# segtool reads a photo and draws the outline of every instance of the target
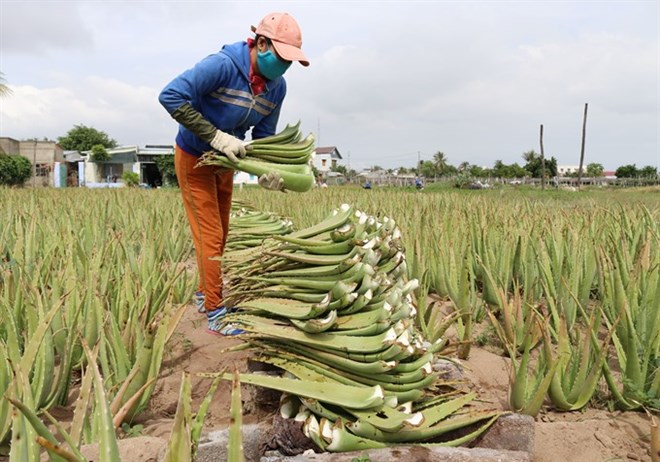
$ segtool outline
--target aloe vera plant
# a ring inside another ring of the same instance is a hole
[[[657,408],[660,404],[660,373],[658,373],[658,362],[660,358],[660,297],[660,269],[657,264],[651,265],[650,254],[643,251],[637,255],[637,260],[628,267],[623,260],[623,256],[619,253],[619,265],[613,265],[606,253],[601,253],[599,269],[602,288],[602,308],[609,327],[615,326],[612,336],[616,354],[616,358],[623,373],[622,383],[617,382],[607,361],[603,365],[603,372],[609,387],[619,407],[626,410],[637,409],[644,405]],[[631,269],[633,275],[637,272],[637,277],[631,277]]]
[[[547,320],[539,320],[536,314],[533,322],[539,322],[545,324],[541,329],[543,333],[543,348],[538,361],[531,367],[531,356],[533,333],[528,331],[523,342],[521,358],[518,359],[516,350],[510,343],[507,347],[512,361],[512,369],[510,381],[510,387],[509,404],[512,411],[528,415],[536,416],[540,410],[555,374],[559,363],[554,359],[551,349],[551,342],[547,327]],[[529,369],[532,369],[531,377]]]

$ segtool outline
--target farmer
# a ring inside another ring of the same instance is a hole
[[[171,81],[161,92],[159,100],[171,116],[180,124],[175,145],[175,168],[195,246],[199,275],[199,286],[195,296],[195,303],[199,311],[207,315],[209,332],[218,335],[236,335],[243,331],[222,321],[228,311],[223,302],[221,258],[227,237],[233,185],[233,171],[211,166],[194,167],[204,152],[214,149],[235,162],[246,155],[244,144],[245,134],[250,128],[252,140],[275,134],[282,103],[286,93],[286,82],[282,76],[294,61],[308,67],[309,62],[301,50],[301,31],[295,19],[286,13],[271,13],[264,17],[256,28],[251,26],[255,36],[244,41],[226,45],[218,52],[207,57]],[[257,180],[262,187],[275,190],[282,189],[282,179],[277,174],[264,174]]]

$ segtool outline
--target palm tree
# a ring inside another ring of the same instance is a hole
[[[441,175],[446,168],[447,166],[447,157],[443,152],[439,151],[433,155],[433,163],[437,172],[437,173]]]
[[[0,96],[3,96],[11,94],[11,89],[5,84],[6,80],[4,79],[4,75],[1,71],[0,74]]]

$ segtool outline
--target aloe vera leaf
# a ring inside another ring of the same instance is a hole
[[[273,135],[253,140],[247,145],[253,147],[265,145],[274,144],[287,143],[296,136],[299,132],[301,121],[299,121],[295,124],[287,124],[283,130]]]
[[[396,368],[396,363],[392,361],[385,361],[363,362],[357,361],[325,351],[316,349],[304,345],[284,344],[282,348],[305,357],[310,358],[339,369],[353,371],[358,370],[364,373],[384,373]]]
[[[383,404],[384,396],[381,386],[367,387],[358,387],[336,383],[331,385],[324,383],[295,379],[249,374],[238,374],[241,382],[289,393],[348,408],[365,409],[377,407]],[[222,379],[230,380],[230,374],[223,374]]]
[[[312,346],[326,347],[330,349],[351,352],[361,352],[368,353],[380,351],[395,342],[396,337],[393,329],[372,337],[356,337],[322,333],[312,336],[307,335],[290,326],[284,326],[278,322],[254,316],[239,313],[226,318],[240,323],[244,325],[245,330],[260,336],[273,337],[294,341]]]
[[[354,213],[354,207],[344,204],[332,214],[322,221],[315,225],[295,232],[290,234],[290,237],[302,238],[306,238],[320,234],[327,231],[331,231],[344,225]]]
[[[57,431],[67,445],[69,449],[65,450],[60,443],[59,447],[60,453],[56,447],[55,451],[67,460],[73,460],[77,462],[82,462],[84,459],[78,449],[80,447],[80,443],[76,443],[66,431],[60,422],[54,418],[51,414],[44,410],[43,414]],[[44,446],[43,442],[37,442],[41,445]],[[48,441],[45,438],[44,441]]]
[[[192,421],[191,430],[192,458],[196,460],[197,451],[205,419],[209,408],[221,379],[220,377],[216,377],[212,382]]]
[[[366,327],[374,323],[388,319],[391,312],[383,308],[378,308],[378,309],[367,311],[361,311],[353,314],[349,314],[341,316],[338,316],[335,328],[337,330],[347,330]]]
[[[144,385],[137,390],[135,394],[127,399],[121,407],[116,413],[113,417],[113,424],[115,429],[118,429],[120,427],[126,416],[137,401],[141,399],[145,390],[149,387],[156,381],[157,377],[149,379]]]
[[[76,401],[70,431],[70,436],[76,447],[80,446],[82,439],[84,421],[86,420],[94,377],[91,367],[88,364],[82,379],[79,395]],[[98,345],[96,345],[91,353],[91,360],[95,363],[98,353]]]
[[[412,361],[400,362],[393,368],[393,372],[401,373],[406,372],[410,372],[416,370],[420,368],[425,364],[430,362],[433,358],[433,353],[427,352]]]
[[[318,448],[325,452],[327,444],[323,438],[320,433],[320,428],[319,423],[314,414],[313,413],[309,416],[308,416],[303,425],[303,430],[304,434],[314,442]]]
[[[303,405],[312,412],[312,416],[313,415],[325,418],[334,422],[336,419],[340,418],[345,417],[331,410],[327,407],[317,400],[310,399],[306,398],[300,398],[302,405]]]
[[[424,418],[422,423],[417,427],[422,428],[426,428],[434,425],[438,422],[446,418],[471,402],[478,396],[473,392],[460,397],[424,409],[421,412]]]
[[[171,433],[164,459],[165,462],[188,462],[192,460],[191,433],[191,421],[192,417],[191,404],[191,384],[189,375],[184,372],[181,375],[181,383],[178,402]]]
[[[7,351],[4,343],[0,340],[0,392],[3,396],[9,387],[12,379],[11,365],[7,358]],[[0,444],[4,441],[8,434],[11,427],[11,404],[6,400],[0,398]]]
[[[293,319],[289,320],[293,325],[305,332],[310,333],[319,333],[327,331],[333,327],[335,323],[337,318],[337,314],[335,310],[328,313],[324,318],[319,318],[309,319],[304,321]]]
[[[308,319],[311,317],[315,317],[323,313],[313,304],[296,300],[283,298],[255,298],[244,302],[240,304],[241,309],[252,310],[259,310],[280,316],[292,319]]]
[[[63,299],[60,299],[59,303],[53,306],[41,319],[36,329],[29,340],[29,341],[18,364],[18,368],[24,371],[29,371],[34,363],[37,354],[40,347],[41,343],[55,316],[60,310],[63,303]]]
[[[281,143],[265,145],[248,145],[247,153],[250,156],[270,155],[276,158],[282,158],[283,160],[289,157],[299,157],[305,155],[310,156],[314,151],[314,136],[311,134],[304,139],[295,143]]]
[[[332,243],[332,241],[326,240],[306,238],[301,238],[293,237],[289,235],[276,235],[272,236],[273,240],[284,243],[305,246],[323,246]]]
[[[38,436],[40,436],[50,443],[55,446],[59,446],[59,443],[53,434],[32,409],[19,400],[8,397],[6,399],[15,407],[19,410],[27,421],[32,427]],[[49,451],[50,457],[53,462],[65,462],[68,460],[55,453]],[[77,450],[77,448],[71,448],[75,451],[75,455],[80,462],[85,460]]]
[[[386,432],[396,432],[403,428],[406,424],[418,427],[423,423],[424,419],[423,414],[418,412],[413,414],[402,412],[391,407],[383,406],[377,410],[377,412],[370,411],[348,410],[359,421],[367,423],[380,430]]]
[[[389,329],[392,324],[391,320],[385,320],[383,321],[379,321],[368,326],[363,327],[354,329],[342,330],[333,330],[330,332],[337,335],[358,336],[370,336],[377,335]]]
[[[259,361],[265,363],[274,365],[283,370],[289,373],[293,376],[302,380],[317,382],[324,382],[333,383],[337,382],[354,386],[362,386],[359,383],[352,381],[334,373],[324,374],[306,364],[300,362],[296,362],[285,355],[274,355],[264,355],[260,356]]]
[[[497,414],[492,417],[485,423],[480,427],[474,431],[462,437],[440,443],[422,443],[418,445],[425,447],[432,447],[436,446],[443,447],[458,447],[466,444],[476,439],[494,424],[501,415]]]
[[[92,353],[84,340],[83,346],[88,362],[93,374],[94,382],[95,406],[95,411],[98,415],[100,424],[99,447],[99,462],[115,462],[120,459],[118,446],[115,432],[107,400],[103,386],[103,382],[96,363],[92,361]]]
[[[341,419],[337,419],[332,426],[332,433],[330,441],[326,448],[327,451],[334,452],[344,452],[383,448],[388,446],[387,444],[364,437],[357,436],[347,430]]]
[[[295,268],[284,270],[269,271],[265,274],[269,277],[316,277],[335,276],[342,273],[348,269],[349,265],[351,266],[357,263],[358,258],[347,260],[353,263],[344,264],[344,262],[334,265],[329,265],[315,266],[302,264]]]
[[[232,387],[230,413],[231,413],[231,421],[229,431],[229,439],[227,451],[227,462],[243,462],[244,459],[242,437],[242,413],[241,390],[241,377],[236,370],[232,377]]]
[[[42,447],[48,452],[51,461],[62,460],[66,462],[86,462],[85,458],[79,458],[70,452],[58,445],[52,443],[45,438],[38,436],[36,438],[36,443]]]
[[[298,278],[276,278],[264,277],[258,276],[260,277],[247,277],[246,280],[266,283],[272,285],[279,285],[291,287],[292,291],[298,288],[311,289],[323,292],[329,291],[333,288],[337,281],[336,280],[322,281],[316,279]]]
[[[345,261],[349,260],[359,254],[358,249],[360,247],[354,247],[351,251],[345,254],[337,255],[314,255],[306,253],[271,250],[266,250],[264,253],[269,256],[281,258],[295,262],[314,265],[338,265]]]
[[[366,308],[373,298],[373,291],[368,289],[365,293],[359,293],[355,292],[355,298],[353,302],[342,307],[340,311],[343,317],[345,317],[364,311],[374,311],[374,310]],[[386,309],[387,314],[382,315],[380,320],[385,319],[391,310],[392,308],[384,305],[375,309],[380,310]],[[359,327],[366,325],[350,327],[350,321],[356,322],[358,318],[353,318],[350,320],[346,320],[349,325],[345,327],[348,329]]]
[[[308,253],[314,255],[339,255],[346,254],[350,252],[354,246],[354,242],[348,241],[344,241],[336,243],[328,243],[324,245],[306,245],[298,244],[296,245],[297,249]]]
[[[557,367],[557,363],[555,361],[544,374],[541,381],[536,388],[528,399],[523,409],[520,410],[522,413],[533,416],[537,415],[543,403],[543,401],[546,395],[552,379]]]
[[[150,361],[148,371],[143,383],[140,388],[151,380],[151,383],[140,395],[137,406],[131,409],[126,416],[131,419],[146,408],[153,392],[155,381],[158,377],[160,372],[165,346],[171,331],[171,327],[169,323],[170,319],[169,313],[160,323],[157,329],[153,346],[153,354]]]
[[[363,437],[386,443],[401,443],[420,442],[438,437],[449,432],[463,428],[486,419],[490,419],[501,414],[501,411],[475,411],[443,420],[436,424],[427,428],[404,428],[396,432],[385,432],[380,430],[368,423],[359,420],[354,423],[346,423],[348,429]]]

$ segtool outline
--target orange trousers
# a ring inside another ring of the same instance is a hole
[[[206,310],[212,310],[223,305],[222,292],[222,272],[221,263],[217,258],[222,256],[227,238],[233,188],[233,171],[211,166],[202,166],[195,168],[198,157],[183,150],[177,145],[175,151],[175,169],[196,251],[199,279],[198,290],[204,293]]]

